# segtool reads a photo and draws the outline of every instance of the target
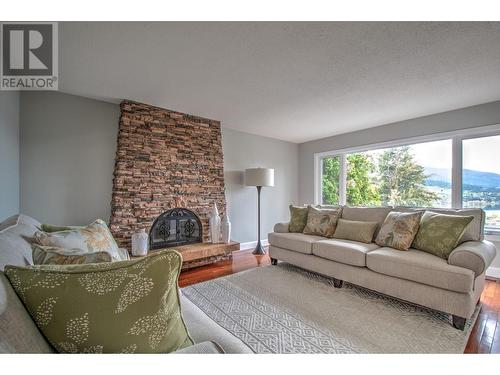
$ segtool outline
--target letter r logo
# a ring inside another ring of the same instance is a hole
[[[53,24],[2,24],[2,73],[6,76],[53,76]]]

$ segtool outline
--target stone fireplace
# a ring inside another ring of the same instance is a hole
[[[220,122],[156,107],[145,104],[125,100],[120,104],[121,112],[116,155],[111,208],[110,228],[119,245],[130,249],[132,233],[142,229],[152,234],[155,242],[150,243],[152,249],[160,248],[160,245],[177,246],[183,241],[207,243],[209,241],[208,218],[212,206],[215,201],[221,214],[225,212],[223,157]],[[194,215],[188,222],[189,212]],[[197,223],[198,228],[191,232]]]

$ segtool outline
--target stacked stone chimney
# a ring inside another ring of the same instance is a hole
[[[176,207],[185,207],[196,213],[202,222],[204,242],[208,241],[208,215],[215,200],[221,213],[225,212],[223,157],[220,122],[164,109],[140,103],[124,100],[121,104],[121,110],[112,194],[110,228],[119,245],[130,249],[132,233],[144,227],[148,233],[154,220],[163,212]]]

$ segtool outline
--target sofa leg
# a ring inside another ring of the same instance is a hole
[[[278,261],[277,259],[273,258],[271,258],[271,264],[273,265],[277,265]]]
[[[454,315],[452,315],[452,319],[453,325],[455,328],[463,331],[465,327],[466,319],[466,318],[461,317]]]
[[[343,284],[343,280],[335,279],[334,277],[333,281],[335,289],[336,288],[342,288]]]

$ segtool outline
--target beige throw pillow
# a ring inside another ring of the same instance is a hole
[[[106,224],[103,220],[99,219],[85,227],[67,227],[71,229],[51,232],[40,231],[35,233],[34,238],[34,243],[44,246],[58,247],[68,249],[79,249],[86,253],[102,252],[106,252],[110,254],[114,261],[125,260],[127,259],[120,250]]]
[[[304,234],[315,235],[324,236],[322,237],[332,238],[336,228],[337,222],[341,212],[341,208],[337,209],[319,209],[308,205],[308,210],[307,223],[303,231]]]
[[[112,260],[111,255],[106,252],[100,252],[86,253],[79,249],[66,249],[57,247],[43,246],[36,244],[32,244],[33,254],[33,263],[36,265],[50,264],[55,265],[80,264],[98,263],[111,262]]]
[[[338,219],[337,226],[333,238],[350,240],[355,241],[366,243],[371,243],[373,239],[373,236],[377,227],[378,223],[374,222],[354,221],[342,219]]]
[[[375,240],[375,243],[380,246],[385,246],[400,250],[408,250],[410,247],[418,230],[421,217],[423,213],[419,212],[412,213],[390,212],[387,216]]]

